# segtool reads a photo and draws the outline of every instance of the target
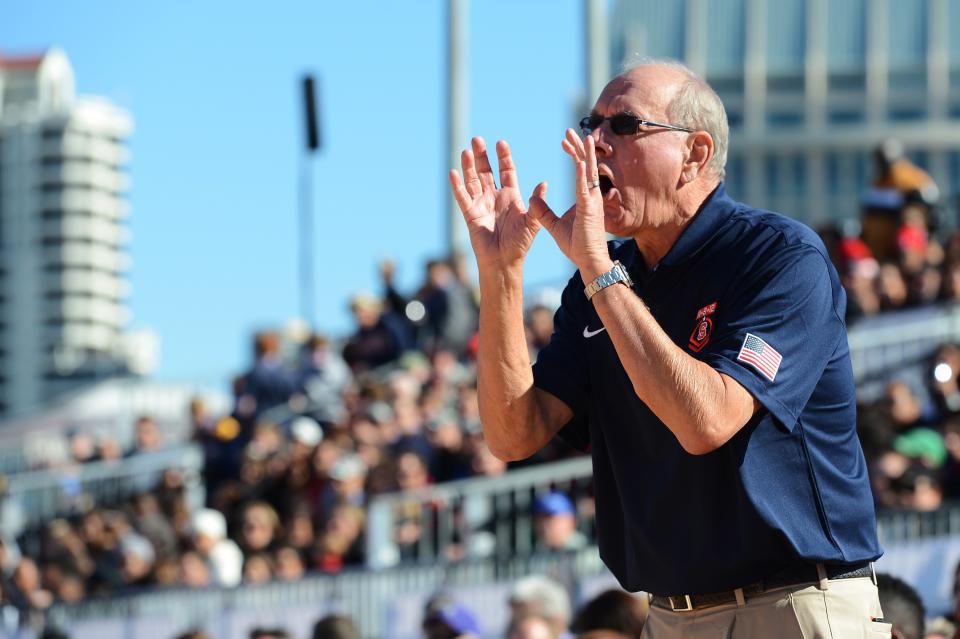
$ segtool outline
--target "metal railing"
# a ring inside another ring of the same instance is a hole
[[[56,516],[85,510],[95,504],[112,504],[124,498],[152,489],[166,470],[180,471],[189,504],[198,508],[203,502],[202,472],[204,459],[202,449],[194,444],[186,444],[116,460],[79,464],[53,470],[32,471],[13,475],[8,478],[5,492],[0,498],[4,503],[4,513],[20,522],[2,522],[3,528],[17,523],[24,527],[32,526]]]
[[[233,636],[224,631],[224,615],[245,614],[264,617],[277,610],[309,610],[312,622],[331,611],[346,614],[358,621],[365,637],[378,638],[397,636],[386,627],[388,610],[396,598],[409,594],[512,581],[531,574],[547,574],[572,587],[582,578],[602,574],[606,570],[594,546],[577,552],[531,555],[509,558],[492,558],[470,561],[406,566],[380,571],[355,570],[327,576],[309,576],[294,582],[279,582],[233,589],[177,589],[102,599],[90,599],[79,604],[54,606],[48,613],[48,623],[67,629],[88,620],[121,620],[150,619],[152,624],[162,624],[164,636],[172,636],[191,628],[204,628],[218,639]],[[486,612],[471,602],[474,612],[481,616]],[[138,636],[134,628],[124,636]]]
[[[368,506],[367,533],[367,561],[370,568],[384,568],[409,558],[427,561],[441,558],[528,554],[535,550],[532,516],[532,505],[536,496],[552,489],[561,489],[574,498],[587,492],[592,484],[592,461],[588,456],[514,470],[497,477],[472,478],[440,484],[419,490],[374,497]],[[414,541],[407,540],[403,546],[398,542],[396,533],[401,525],[413,526],[419,533]]]
[[[939,509],[932,511],[890,510],[881,510],[877,516],[877,525],[878,535],[882,544],[906,542],[931,537],[960,536],[960,501],[951,501],[943,504]]]
[[[960,305],[947,305],[921,308],[913,310],[884,314],[865,319],[851,327],[848,332],[848,336],[854,373],[858,383],[879,375],[883,375],[900,368],[922,362],[944,343],[960,341]]]
[[[251,625],[279,625],[307,636],[311,624],[324,615],[334,612],[348,615],[357,621],[364,637],[382,639],[407,639],[420,636],[418,624],[426,597],[441,590],[468,605],[481,621],[484,636],[501,636],[506,590],[518,578],[533,574],[549,575],[569,588],[574,602],[581,602],[597,593],[599,589],[615,586],[615,581],[603,564],[594,545],[578,551],[561,553],[538,553],[515,557],[496,557],[456,562],[439,561],[399,566],[382,570],[350,570],[334,575],[311,575],[294,582],[280,582],[229,589],[174,589],[87,600],[75,605],[55,605],[48,613],[48,623],[75,631],[71,637],[171,637],[192,628],[201,628],[216,639],[245,636]],[[887,553],[879,565],[897,566],[907,561],[917,570],[937,563],[935,578],[948,587],[954,565],[936,561],[937,553],[902,541],[886,544]],[[899,518],[909,521],[911,513],[894,512],[883,515],[889,525]],[[934,537],[929,541],[956,545],[956,537]],[[109,628],[108,636],[91,630]]]
[[[408,559],[431,561],[454,557],[505,556],[530,553],[538,550],[532,534],[532,504],[535,497],[552,489],[561,489],[573,498],[590,494],[592,487],[592,461],[588,456],[509,472],[501,477],[467,479],[429,487],[421,490],[380,496],[372,499],[368,509],[367,546],[367,565],[371,568],[384,568]],[[932,536],[960,535],[960,502],[951,502],[932,512],[885,510],[878,513],[878,534],[883,542],[897,542]],[[398,531],[412,521],[420,534],[406,554],[399,548]],[[494,545],[471,543],[479,534],[488,537]],[[595,542],[592,524],[585,526],[581,523],[590,541]]]

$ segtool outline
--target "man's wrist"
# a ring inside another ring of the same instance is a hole
[[[493,286],[497,288],[510,287],[518,287],[522,288],[523,278],[523,262],[519,261],[508,265],[501,265],[485,267],[478,267],[478,277],[481,288],[488,286]]]
[[[592,280],[585,284],[584,293],[589,301],[599,292],[616,284],[621,283],[629,288],[633,288],[633,282],[626,268],[618,261],[614,261],[612,267],[607,271],[602,273]]]
[[[593,261],[583,266],[579,270],[584,284],[587,285],[601,275],[609,271],[613,268],[614,264],[613,260],[607,258]]]

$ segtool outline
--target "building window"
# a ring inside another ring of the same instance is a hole
[[[796,112],[773,112],[767,114],[767,124],[771,129],[788,128],[792,128],[802,126],[804,119],[804,114]]]
[[[888,116],[890,120],[899,122],[900,121],[909,121],[922,120],[926,118],[926,108],[918,106],[916,107],[891,107]]]
[[[64,128],[60,126],[55,127],[51,126],[47,126],[42,129],[41,134],[42,139],[45,140],[60,139],[64,136],[65,132]]]
[[[828,123],[835,125],[849,125],[861,123],[865,120],[865,114],[861,111],[839,110],[830,110],[828,117]]]
[[[839,73],[831,74],[828,79],[828,90],[831,92],[839,92],[843,93],[856,92],[864,92],[866,87],[866,77],[864,73]]]
[[[738,199],[745,196],[744,189],[745,179],[746,181],[744,162],[741,156],[729,157],[727,163],[725,180],[728,193],[735,199]]]

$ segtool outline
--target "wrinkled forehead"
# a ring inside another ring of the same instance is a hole
[[[678,79],[666,69],[651,66],[637,68],[616,77],[605,87],[594,107],[594,112],[608,116],[627,111],[652,119],[665,119],[667,107],[679,88]]]

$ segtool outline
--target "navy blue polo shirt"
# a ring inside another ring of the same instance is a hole
[[[763,405],[753,419],[722,447],[701,457],[686,453],[670,430],[638,398],[577,272],[565,288],[550,344],[539,353],[534,369],[535,385],[566,402],[575,415],[560,436],[592,453],[600,554],[625,588],[665,595],[714,592],[747,585],[803,558],[811,562],[854,563],[881,556],[866,465],[855,427],[855,391],[844,320],[846,297],[821,241],[808,227],[774,213],[752,209],[727,197],[721,183],[658,265],[648,272],[634,240],[610,242],[610,255],[628,267],[639,294],[665,332],[683,351],[738,381]]]

